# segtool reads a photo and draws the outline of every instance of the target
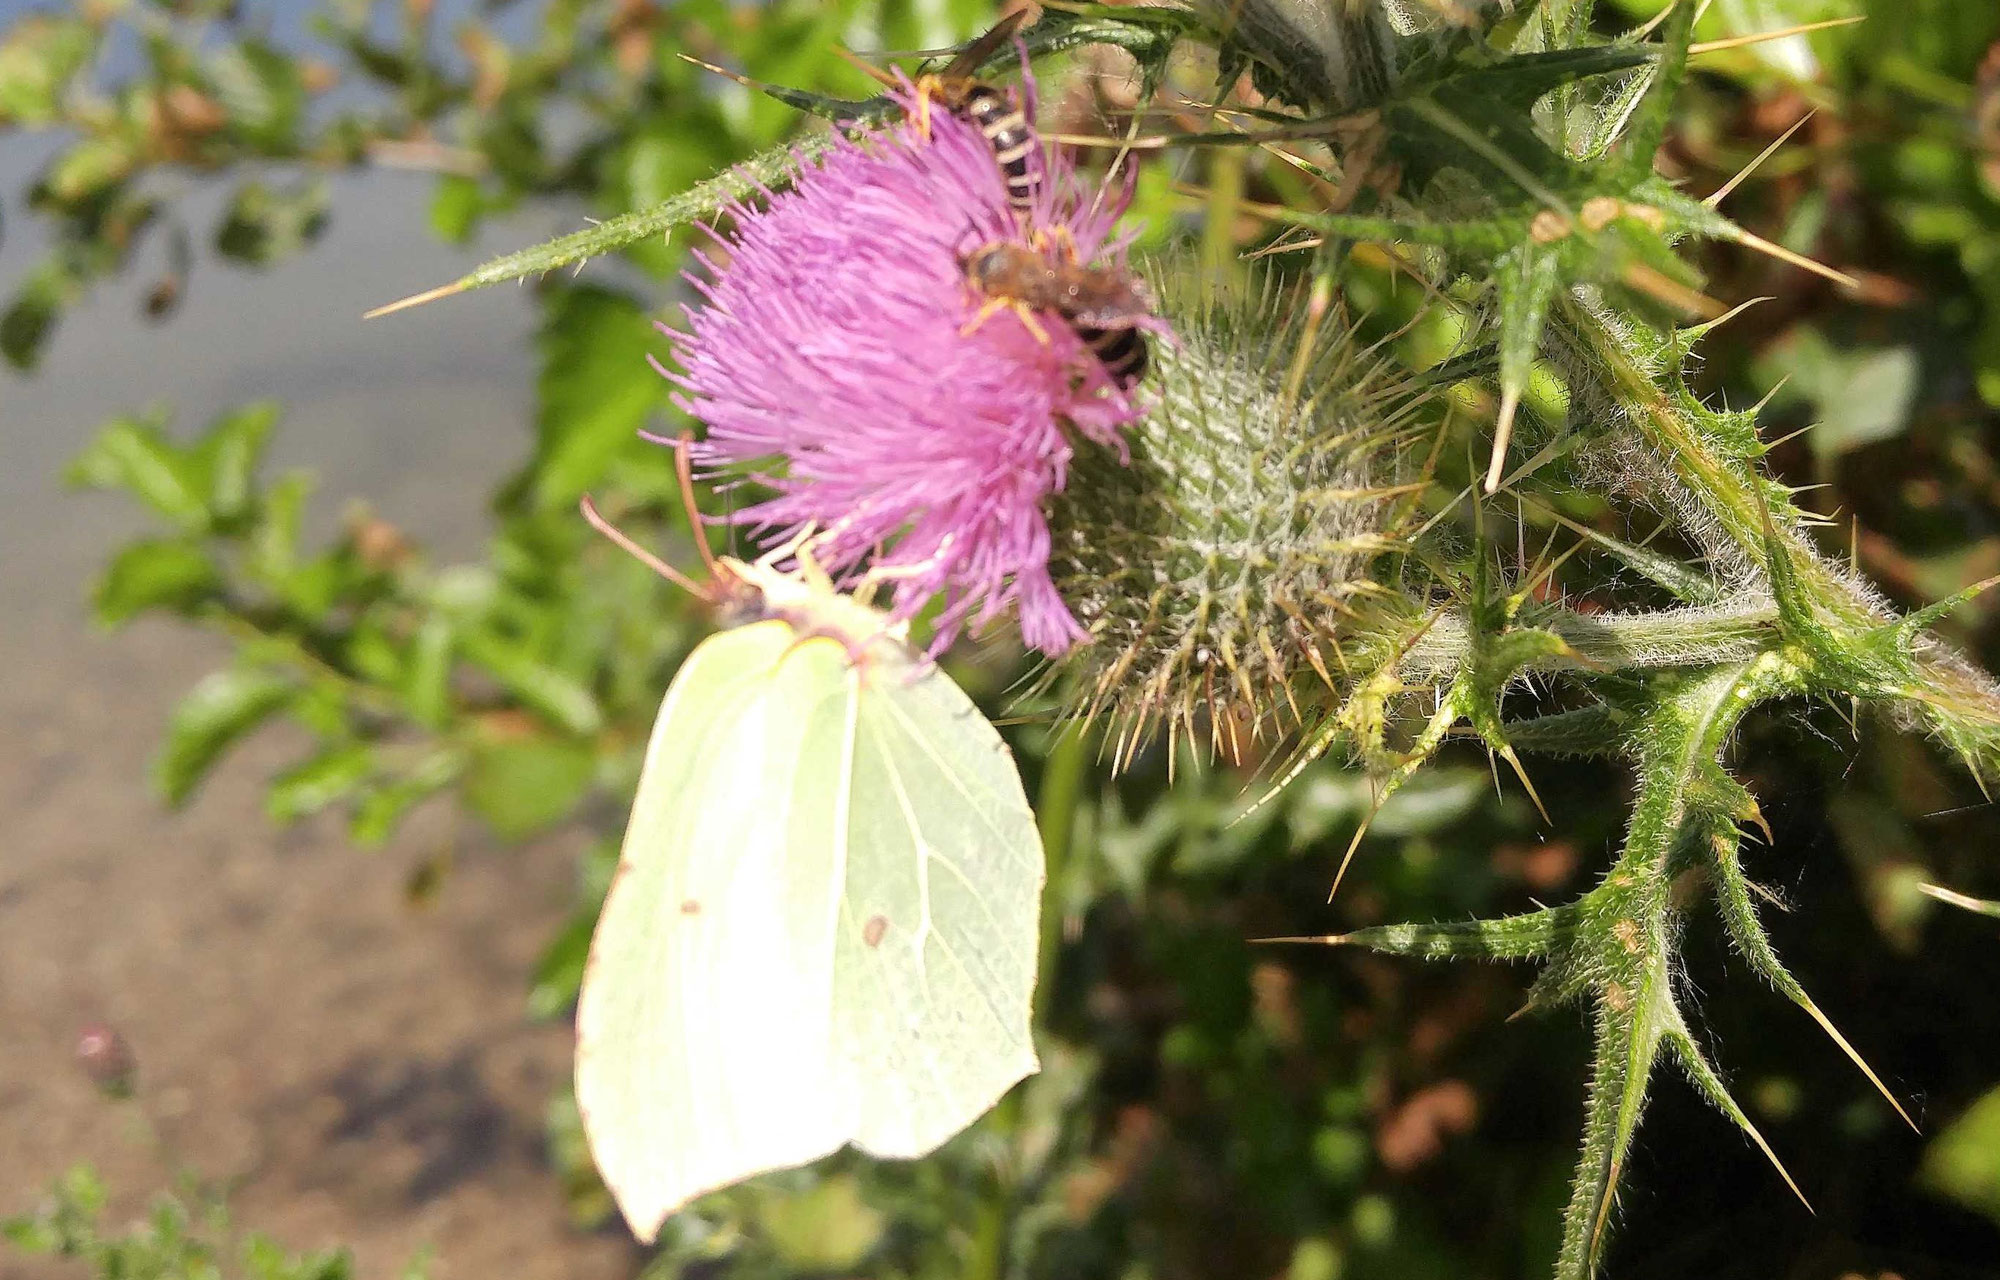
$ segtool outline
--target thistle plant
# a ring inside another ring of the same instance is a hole
[[[1119,33],[1148,86],[1170,84],[1174,49],[1202,45],[1223,73],[1207,110],[1229,127],[1145,139],[1198,152],[1262,144],[1311,179],[1308,198],[1261,209],[1307,265],[1279,268],[1296,321],[1255,302],[1199,299],[1166,316],[1179,335],[1136,402],[1048,402],[999,426],[1027,453],[941,490],[912,486],[897,463],[954,428],[888,402],[865,424],[820,406],[849,382],[896,389],[934,372],[946,395],[965,367],[913,354],[894,374],[875,372],[875,345],[836,378],[814,368],[811,338],[777,327],[779,350],[719,326],[759,322],[729,291],[772,290],[764,245],[821,192],[842,191],[850,218],[921,240],[933,316],[915,320],[920,342],[951,342],[965,292],[942,249],[972,192],[1004,217],[974,129],[917,142],[905,124],[885,147],[860,110],[793,97],[858,131],[758,210],[736,206],[744,255],[694,313],[689,409],[711,427],[710,461],[785,460],[774,498],[747,516],[790,529],[831,520],[837,564],[925,565],[896,588],[902,613],[944,590],[946,639],[979,599],[978,622],[1016,601],[1028,643],[1062,657],[1046,681],[1078,719],[1111,718],[1115,767],[1158,728],[1241,754],[1247,741],[1297,731],[1301,757],[1342,750],[1370,775],[1378,806],[1458,732],[1475,735],[1533,791],[1525,756],[1590,754],[1628,761],[1636,790],[1622,848],[1596,887],[1575,902],[1509,918],[1386,926],[1310,940],[1405,955],[1540,961],[1530,1007],[1584,1006],[1596,1038],[1583,1144],[1563,1227],[1560,1280],[1595,1275],[1655,1068],[1669,1060],[1775,1164],[1777,1160],[1695,1033],[1678,949],[1697,880],[1746,967],[1817,1021],[1879,1089],[1881,1082],[1775,955],[1738,854],[1761,812],[1726,762],[1744,715],[1775,700],[1855,701],[1934,734],[1977,775],[2000,764],[2000,689],[1924,632],[1955,600],[1903,619],[1815,547],[1812,518],[1762,472],[1755,414],[1716,411],[1686,386],[1685,364],[1721,312],[1680,250],[1693,238],[1763,243],[1652,170],[1690,56],[1693,4],[1674,6],[1655,32],[1596,38],[1588,4],[1546,4],[1497,25],[1492,12],[1252,1],[1187,9],[1057,11],[1027,35],[1030,50]],[[1336,304],[1352,244],[1387,243],[1458,324],[1452,361],[1398,368],[1388,343],[1364,349]],[[835,175],[901,161],[963,186],[926,234]],[[817,272],[835,299],[804,301],[818,282],[779,283],[811,317],[846,308],[907,333],[900,295],[872,310],[867,231],[828,243],[847,260]],[[1656,512],[1686,553],[1676,557],[1562,516],[1564,494],[1593,485],[1630,514]],[[1029,534],[983,539],[958,504],[985,500],[1011,469]],[[1564,572],[1563,534],[1644,581],[1619,593]],[[1549,552],[1510,564],[1493,531],[1505,509],[1549,534]],[[1037,339],[1017,332],[977,356],[1028,377]],[[1558,381],[1567,412],[1525,408],[1536,367]],[[1456,476],[1448,445],[1482,436],[1488,460]],[[1038,359],[1075,368],[1074,333],[1062,333]],[[987,429],[975,403],[946,402],[964,432]],[[1168,259],[1151,267],[1168,297],[1187,270]],[[1439,389],[1495,393],[1469,415]],[[1093,254],[1107,229],[1094,224],[1078,236]],[[1250,101],[1232,92],[1239,70],[1257,87]]]
[[[1702,1038],[1681,951],[1688,920],[1712,910],[1743,966],[1818,1024],[1900,1115],[1905,1109],[1778,957],[1743,859],[1746,836],[1773,836],[1731,756],[1744,719],[1762,706],[1864,708],[1947,749],[1982,786],[2000,762],[2000,686],[1928,630],[1980,587],[1903,617],[1822,546],[1824,522],[1769,473],[1757,412],[1719,409],[1689,383],[1701,344],[1738,300],[1711,298],[1690,250],[1717,240],[1782,257],[1791,269],[1846,278],[1763,240],[1655,170],[1693,59],[1694,0],[1680,0],[1648,27],[1614,34],[1589,1],[1193,0],[1162,6],[1053,5],[982,71],[1005,79],[1024,55],[1050,87],[1077,71],[1073,53],[1110,47],[1128,62],[1139,105],[1096,136],[1063,140],[1046,117],[1038,208],[1017,223],[987,142],[969,122],[934,108],[919,126],[911,84],[867,101],[759,85],[824,124],[668,200],[505,258],[387,309],[570,266],[694,223],[715,224],[693,301],[660,346],[706,478],[743,499],[726,518],[781,546],[807,537],[814,561],[849,584],[885,587],[897,618],[928,627],[933,654],[992,633],[1005,614],[1046,661],[1026,701],[1074,735],[1049,757],[1042,795],[1060,799],[1094,751],[1109,774],[1187,739],[1258,773],[1256,795],[1275,798],[1316,759],[1351,764],[1378,813],[1454,740],[1479,742],[1533,800],[1545,761],[1597,758],[1630,770],[1632,807],[1609,865],[1577,900],[1498,918],[1393,924],[1268,942],[1538,964],[1529,1009],[1579,1008],[1594,1035],[1581,1147],[1563,1216],[1557,1280],[1598,1274],[1652,1080],[1669,1063],[1776,1165],[1780,1158],[1727,1085],[1724,1056]],[[1058,230],[1082,263],[1142,273],[1158,300],[1148,377],[1124,387],[1060,315],[985,309],[963,268],[966,248],[1001,239],[1048,251]],[[529,677],[504,644],[478,651],[522,702],[581,739],[603,728],[589,690]],[[418,621],[473,617],[466,592],[372,560],[350,570]],[[1128,203],[1201,239],[1128,256]],[[1350,302],[1386,275],[1424,305],[1393,319]],[[1322,857],[1336,887],[1359,852],[1367,824]],[[982,1226],[983,1274],[1000,1275],[1007,1248]],[[427,757],[429,789],[446,786],[463,755]],[[1243,221],[1263,226],[1254,264],[1232,252]],[[625,670],[598,683],[633,703],[646,680]],[[633,506],[660,503],[658,471],[634,480]],[[426,666],[441,723],[448,657]],[[1069,834],[1045,812],[1052,861]],[[249,701],[283,700],[291,686],[263,684]]]

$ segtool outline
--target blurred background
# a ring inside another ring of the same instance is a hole
[[[1573,1011],[1511,1021],[1531,973],[1248,946],[1246,937],[1491,913],[1573,895],[1596,877],[1625,820],[1625,780],[1609,765],[1536,765],[1550,826],[1474,752],[1424,773],[1377,818],[1338,901],[1323,905],[1330,872],[1368,806],[1363,782],[1328,764],[1245,823],[1247,771],[1168,771],[1157,751],[1117,782],[1033,723],[1009,729],[1060,859],[1042,1077],[932,1161],[881,1167],[848,1156],[703,1201],[652,1253],[630,1243],[589,1168],[567,1097],[570,1005],[646,726],[674,665],[701,633],[694,610],[581,529],[573,505],[584,490],[685,564],[692,555],[664,456],[633,433],[679,425],[644,357],[675,298],[685,236],[523,287],[491,288],[364,325],[359,313],[597,217],[654,203],[796,131],[794,112],[692,68],[682,51],[782,83],[858,98],[869,86],[831,51],[932,49],[976,34],[997,11],[973,0],[499,0],[0,0],[0,847],[0,1219],[0,1276],[235,1274],[596,1276],[1525,1277],[1546,1274],[1578,1136],[1587,1037]],[[1794,970],[1923,1126],[1912,1135],[1811,1023],[1699,933],[1688,952],[1714,1054],[1818,1211],[1809,1217],[1737,1132],[1673,1079],[1660,1085],[1623,1199],[1612,1275],[2000,1278],[2000,922],[1935,904],[1920,883],[2000,899],[2000,816],[1972,780],[1921,742],[1828,707],[1754,719],[1739,758],[1775,834],[1749,868],[1786,901],[1770,927]],[[2000,11],[1988,0],[1717,0],[1698,33],[1708,39],[1863,13],[1864,23],[1704,60],[1660,165],[1705,195],[1798,125],[1726,206],[1744,226],[1859,276],[1854,294],[1765,259],[1718,249],[1704,263],[1715,298],[1767,298],[1706,345],[1705,391],[1766,410],[1773,466],[1832,518],[1827,539],[1906,609],[2000,572]],[[1267,229],[1201,193],[1273,180],[1235,156],[1151,162],[1138,199],[1150,240],[1197,235],[1220,258],[1256,250]],[[1084,50],[1044,68],[1044,127],[1100,133],[1138,106],[1115,56]],[[954,674],[996,712],[1023,659],[1000,641],[955,657]],[[2000,610],[1983,598],[1944,625],[1991,669],[2000,659]],[[1598,17],[1614,33],[1658,7],[1633,0]]]

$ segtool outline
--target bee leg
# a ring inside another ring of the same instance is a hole
[[[1011,305],[1007,299],[990,299],[981,306],[972,319],[962,326],[959,332],[960,336],[969,336],[983,326],[991,317]]]
[[[1031,335],[1043,346],[1051,342],[1048,333],[1028,306],[1016,299],[992,298],[985,302],[971,320],[961,327],[959,336],[969,336],[981,327],[994,315],[1003,310],[1012,310]]]
[[[1040,323],[1030,308],[1018,300],[1013,300],[1007,304],[1013,310],[1024,326],[1037,342],[1045,346],[1049,344],[1050,339],[1046,330]]]
[[[925,75],[918,78],[915,87],[917,102],[917,127],[919,135],[926,141],[931,139],[930,118],[932,99],[939,93],[940,85],[936,76]]]

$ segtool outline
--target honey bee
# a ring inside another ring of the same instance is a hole
[[[1024,109],[1002,90],[974,79],[972,72],[1021,26],[1025,13],[1016,10],[968,46],[939,72],[920,75],[915,83],[917,95],[916,119],[920,130],[928,136],[930,106],[934,100],[947,111],[975,125],[990,146],[1006,186],[1008,205],[1018,215],[1025,216],[1031,209],[1042,178],[1033,156],[1039,142]],[[897,82],[865,64],[863,70],[891,87]]]
[[[966,329],[970,332],[1000,310],[1012,309],[1040,341],[1048,337],[1034,313],[1053,313],[1069,323],[1119,387],[1129,389],[1145,374],[1149,351],[1139,325],[1155,308],[1143,279],[1120,267],[1091,267],[1078,262],[1068,241],[1059,238],[1046,248],[1012,241],[987,242],[963,256],[962,265],[967,282],[987,299]]]

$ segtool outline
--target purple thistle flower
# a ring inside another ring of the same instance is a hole
[[[835,577],[853,582],[866,562],[893,590],[892,613],[906,618],[943,593],[933,651],[1015,607],[1025,643],[1056,655],[1086,637],[1047,573],[1050,541],[1042,500],[1063,487],[1072,450],[1068,430],[1110,444],[1141,410],[1067,324],[1043,315],[1039,337],[1013,311],[1000,311],[967,332],[983,300],[964,277],[963,256],[978,246],[1049,230],[1069,235],[1083,264],[1121,263],[1125,245],[1111,233],[1129,201],[1131,188],[1092,190],[1064,157],[1043,153],[1038,201],[1019,227],[990,145],[975,126],[932,103],[927,139],[912,121],[838,141],[816,164],[802,164],[793,186],[732,210],[734,232],[716,237],[727,267],[698,254],[711,278],[689,277],[705,301],[686,308],[686,332],[661,327],[676,339],[678,404],[707,426],[694,457],[709,475],[747,475],[776,493],[729,518],[781,539],[811,528],[813,559]]]

